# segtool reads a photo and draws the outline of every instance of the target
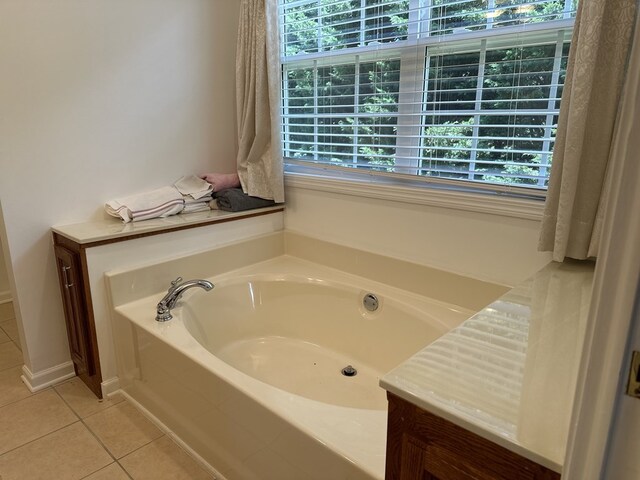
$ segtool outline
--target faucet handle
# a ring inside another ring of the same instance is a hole
[[[175,280],[171,281],[171,285],[168,291],[169,292],[170,292],[174,291],[177,287],[183,280],[183,278],[179,276]]]
[[[156,321],[160,322],[164,322],[173,319],[170,309],[164,300],[157,303],[157,310]]]

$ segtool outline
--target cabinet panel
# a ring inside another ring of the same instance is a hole
[[[98,397],[102,398],[97,345],[95,338],[95,331],[86,293],[81,254],[61,245],[54,245],[58,275],[65,317],[70,353],[76,373]]]
[[[389,407],[387,449],[386,480],[560,480],[559,474],[491,442],[448,421],[424,410],[389,393]]]
[[[61,292],[65,314],[70,352],[78,375],[83,373],[94,374],[94,368],[90,359],[87,355],[88,349],[88,339],[81,287],[81,279],[77,255],[62,247],[56,246],[55,248]]]

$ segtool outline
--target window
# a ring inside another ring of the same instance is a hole
[[[283,155],[291,162],[354,168],[383,173],[408,174],[414,178],[459,180],[481,184],[517,186],[546,190],[575,8],[573,0],[279,0],[282,40],[283,98],[282,123]]]

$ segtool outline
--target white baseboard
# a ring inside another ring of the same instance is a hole
[[[101,384],[101,390],[104,398],[106,398],[120,390],[119,377],[113,377],[105,380]]]
[[[42,390],[52,385],[60,383],[75,376],[75,372],[73,362],[69,361],[36,373],[31,372],[25,364],[22,368],[23,374],[21,378],[30,391],[34,393]]]
[[[11,291],[7,290],[5,291],[0,291],[0,304],[8,303],[12,301],[12,298]]]
[[[124,391],[120,389],[120,393],[137,409],[184,450],[204,469],[213,475],[214,480],[227,480],[226,478],[205,460],[178,436],[167,426],[148,410]]]

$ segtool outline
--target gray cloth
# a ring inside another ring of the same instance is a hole
[[[274,200],[269,200],[257,197],[250,196],[244,193],[242,189],[238,188],[229,188],[213,194],[219,209],[225,211],[235,212],[271,206],[275,204]]]

